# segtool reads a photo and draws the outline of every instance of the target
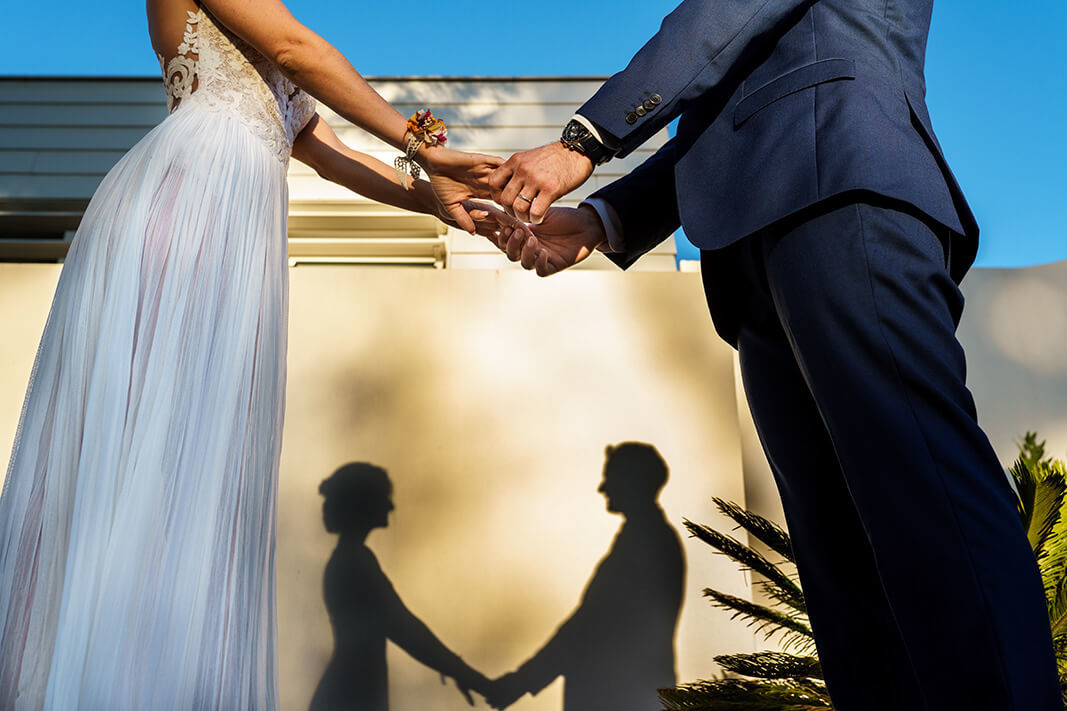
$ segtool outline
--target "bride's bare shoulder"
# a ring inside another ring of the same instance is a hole
[[[195,13],[199,8],[198,4],[192,0],[146,0],[146,9],[149,34],[153,48],[158,55],[168,57],[174,55],[178,47],[183,41],[186,26],[190,12]]]
[[[149,5],[150,26],[152,13],[151,5],[155,3],[169,16],[177,14],[183,24],[186,18],[186,11],[196,9],[199,4],[212,18],[251,45],[269,60],[276,62],[289,49],[295,45],[307,42],[318,37],[295,19],[282,0],[195,0],[163,0],[145,0]]]

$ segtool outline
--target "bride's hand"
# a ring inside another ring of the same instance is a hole
[[[502,231],[508,228],[509,234],[520,232],[530,236],[533,234],[527,225],[504,211],[494,203],[475,200],[466,200],[461,203],[462,210],[472,218],[477,234],[489,238],[494,245],[498,245],[502,238]],[[439,203],[436,207],[436,216],[443,222],[454,227],[459,227],[457,222]]]
[[[477,226],[469,208],[465,208],[463,203],[473,198],[487,198],[492,193],[487,179],[495,168],[504,162],[502,158],[494,156],[461,152],[441,147],[434,147],[426,151],[425,167],[434,193],[446,216],[459,227],[472,234],[476,234]]]

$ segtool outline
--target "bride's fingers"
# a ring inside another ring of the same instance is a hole
[[[493,155],[478,153],[473,153],[472,157],[474,164],[480,167],[494,170],[505,162],[505,159],[501,157]]]

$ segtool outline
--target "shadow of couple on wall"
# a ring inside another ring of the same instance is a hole
[[[496,708],[506,708],[527,693],[536,694],[558,677],[564,677],[564,710],[599,709],[646,711],[657,706],[656,689],[675,684],[674,639],[684,591],[685,565],[679,534],[668,522],[656,499],[668,479],[668,468],[654,446],[631,442],[607,447],[603,478],[597,490],[605,496],[607,511],[622,515],[623,522],[608,553],[601,559],[586,586],[577,607],[542,647],[515,671],[491,682],[446,647],[403,603],[365,541],[372,530],[386,527],[392,507],[392,484],[384,469],[367,463],[347,463],[322,483],[324,525],[340,538],[325,570],[323,592],[334,635],[334,651],[311,703],[310,711],[388,711],[388,687],[385,645],[389,639],[421,663],[455,679],[461,690],[474,689]]]

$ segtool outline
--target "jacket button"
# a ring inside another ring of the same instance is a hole
[[[625,120],[629,124],[635,124],[638,119],[637,113],[630,112],[626,114]]]
[[[657,105],[650,100],[652,99],[646,99],[643,103],[643,108],[647,111],[652,111]]]
[[[636,107],[635,112],[636,113],[638,117],[643,117],[647,112],[644,106],[640,105]]]
[[[662,102],[662,97],[658,94],[653,94],[649,97],[648,101],[652,103],[654,107]]]

